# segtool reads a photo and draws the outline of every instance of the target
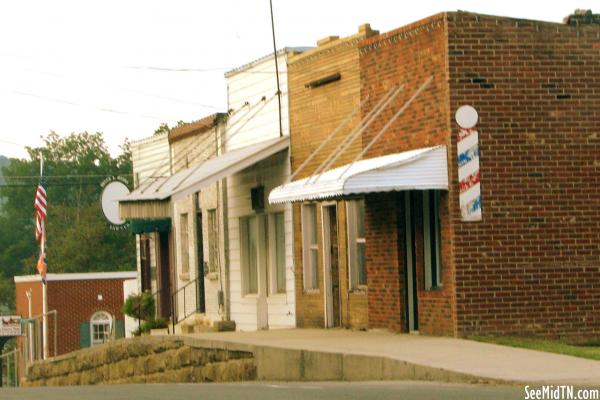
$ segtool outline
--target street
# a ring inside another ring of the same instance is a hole
[[[0,399],[5,400],[27,400],[31,399],[58,400],[107,400],[134,400],[175,399],[179,400],[194,399],[210,400],[249,399],[273,400],[320,399],[347,399],[407,400],[448,399],[452,400],[509,399],[524,399],[524,393],[522,387],[453,384],[407,381],[395,382],[317,382],[293,383],[275,382],[212,384],[162,384],[91,386],[0,389]]]

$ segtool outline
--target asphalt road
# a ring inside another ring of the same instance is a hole
[[[452,400],[523,399],[525,395],[521,387],[470,385],[403,381],[401,382],[350,382],[287,383],[271,382],[216,384],[157,384],[135,385],[108,385],[72,387],[16,388],[0,389],[0,400],[27,400],[31,399],[58,400],[159,400],[184,400],[188,399],[209,400],[249,399],[272,400],[326,399],[331,400],[340,399],[407,400],[448,399]]]

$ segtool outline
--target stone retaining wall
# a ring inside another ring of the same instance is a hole
[[[35,363],[28,369],[23,386],[46,386],[140,383],[191,382],[238,381],[255,379],[256,371],[252,352],[198,347],[192,346],[182,340],[175,340],[164,338],[148,337],[120,340],[94,348],[74,352],[51,360]]]

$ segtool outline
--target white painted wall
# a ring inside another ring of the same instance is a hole
[[[131,142],[133,172],[136,183],[144,182],[152,176],[161,175],[169,175],[169,150],[168,135],[166,133]],[[156,274],[157,258],[157,235],[154,233],[149,234],[150,240],[150,245],[151,265],[153,277],[151,284],[152,292],[157,290]],[[137,288],[138,292],[141,292],[140,243],[138,234],[135,238],[136,246]]]
[[[229,119],[227,125],[227,132],[225,143],[226,150],[235,149],[278,137],[279,133],[277,90],[274,60],[272,56],[248,68],[227,77],[228,89],[228,108],[236,111]],[[289,127],[287,88],[287,54],[278,55],[280,86],[282,93],[281,99],[282,117],[282,126],[284,135],[288,135]],[[267,98],[265,102],[260,101],[263,96]],[[249,102],[249,106],[244,106],[245,102]]]
[[[137,279],[129,279],[123,281],[123,285],[124,301],[127,299],[130,294],[138,293],[138,286]],[[126,315],[124,316],[125,330],[125,337],[129,338],[133,336],[131,332],[135,330],[138,326],[137,321],[133,318]]]
[[[132,159],[134,178],[137,187],[139,184],[144,182],[152,176],[166,176],[170,175],[169,170],[169,146],[167,133],[164,133],[139,140],[131,143]]]
[[[221,268],[225,267],[225,257],[223,235],[224,222],[222,205],[219,199],[222,183],[218,182],[200,190],[198,205],[194,204],[195,195],[190,195],[173,202],[173,215],[172,222],[176,263],[176,283],[172,289],[176,290],[188,285],[185,290],[179,291],[177,295],[177,311],[180,321],[185,315],[189,316],[195,311],[196,303],[197,287],[195,283],[191,284],[198,276],[198,246],[202,244],[205,262],[209,256],[208,233],[208,220],[207,213],[209,209],[216,209],[220,232],[219,255]],[[178,162],[188,156],[189,166],[192,167],[215,155],[216,146],[220,145],[223,129],[222,125],[204,133],[173,142],[171,146],[174,163],[174,173],[184,168],[184,163]],[[224,320],[225,310],[218,305],[218,292],[225,287],[223,280],[225,275],[223,269],[217,273],[204,275],[205,297],[205,319],[216,321]],[[188,213],[188,244],[181,244],[181,235],[180,216],[184,213]],[[182,245],[187,246],[189,257],[189,274],[182,274]],[[199,243],[196,211],[199,206],[202,212],[203,243]],[[212,137],[216,140],[206,140]]]
[[[228,233],[229,241],[230,295],[231,319],[235,321],[238,330],[256,330],[258,326],[258,311],[259,303],[257,295],[242,295],[242,261],[240,257],[240,239],[239,218],[255,214],[251,207],[250,189],[263,184],[265,196],[274,188],[284,183],[290,175],[289,152],[286,150],[270,157],[241,172],[229,177],[227,181]],[[272,56],[253,63],[233,73],[227,74],[228,90],[228,109],[238,110],[228,121],[225,139],[225,146],[228,151],[279,137],[279,118],[274,60]],[[268,311],[268,325],[269,329],[295,327],[295,303],[293,250],[292,208],[290,204],[270,206],[265,198],[265,213],[283,211],[285,219],[286,293],[269,295],[266,300]],[[278,54],[279,63],[283,135],[289,135],[288,101],[287,94],[287,62],[288,54]],[[259,101],[264,95],[266,102]],[[246,101],[250,106],[243,106]]]
[[[257,330],[257,310],[258,304],[256,295],[243,296],[242,291],[242,263],[240,251],[239,218],[255,214],[251,207],[250,192],[251,188],[258,185],[264,185],[266,195],[271,190],[280,185],[289,174],[288,151],[283,151],[233,176],[228,179],[228,192],[230,276],[231,319],[236,321],[237,330]],[[286,290],[286,294],[272,294],[267,297],[268,313],[268,325],[270,329],[295,327],[295,299],[293,251],[292,207],[290,203],[281,205],[265,205],[265,214],[283,211],[285,220]]]

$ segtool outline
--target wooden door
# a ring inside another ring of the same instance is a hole
[[[326,327],[337,327],[341,326],[341,311],[340,288],[339,259],[338,231],[336,205],[331,205],[322,207],[323,221],[324,259],[325,293],[325,323]]]

